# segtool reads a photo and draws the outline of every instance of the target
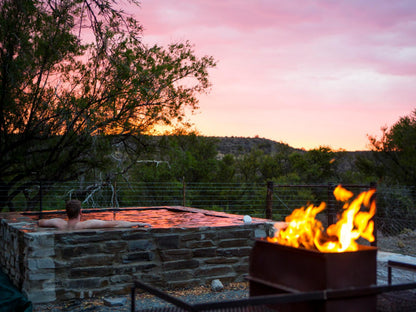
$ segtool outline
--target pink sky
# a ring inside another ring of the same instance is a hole
[[[197,55],[212,55],[218,62],[217,68],[210,70],[212,89],[209,94],[199,96],[200,108],[190,119],[201,134],[212,136],[258,136],[286,143],[293,147],[310,149],[326,145],[334,149],[357,150],[368,149],[368,135],[381,135],[381,126],[391,126],[401,117],[410,114],[416,107],[416,2],[412,0],[289,0],[141,0],[141,7],[133,11],[129,9],[144,27],[143,41],[150,44],[157,43],[161,45],[188,40],[195,45]]]

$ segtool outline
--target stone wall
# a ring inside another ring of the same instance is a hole
[[[53,233],[47,232],[36,232],[32,233],[25,233],[24,238],[24,265],[22,269],[24,277],[21,289],[24,294],[33,302],[48,302],[56,300],[55,285],[56,281],[55,274],[55,250],[54,237]]]
[[[21,251],[22,251],[23,241],[23,233],[20,232],[18,228],[8,226],[6,220],[0,219],[0,240],[1,244],[0,255],[0,266],[3,271],[7,274],[13,283],[16,287],[20,288],[23,280],[23,273],[21,270],[24,260],[24,255]]]
[[[269,224],[256,224],[234,227],[165,229],[105,230],[99,230],[73,233],[70,235],[62,233],[55,235],[55,263],[56,297],[60,300],[64,300],[102,295],[110,295],[128,293],[135,278],[161,288],[169,288],[188,287],[210,283],[214,279],[219,279],[224,282],[243,281],[244,277],[248,272],[249,255],[255,238],[265,236]]]
[[[35,232],[24,231],[24,226],[18,223],[8,223],[0,218],[0,241],[4,247],[0,252],[0,263],[2,268],[16,286],[34,303],[42,303],[103,295],[125,294],[130,291],[133,280],[137,279],[164,289],[207,284],[214,279],[219,279],[224,282],[242,281],[248,272],[249,256],[255,238],[264,237],[273,224],[265,222],[222,227],[178,228],[163,229],[149,228],[107,229],[76,231],[71,232],[47,230]]]
[[[0,250],[0,267],[9,277],[12,283],[28,297],[28,299],[34,302],[49,302],[56,300],[55,291],[55,257],[54,234],[50,232],[25,232],[25,227],[28,223],[22,222],[7,223],[8,219],[0,219],[0,240],[2,248]]]

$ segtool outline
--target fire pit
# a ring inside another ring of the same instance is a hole
[[[316,215],[326,208],[324,203],[317,207],[310,205],[309,207],[296,209],[290,216],[286,217],[287,228],[279,230],[275,237],[264,240],[257,240],[251,254],[249,273],[250,287],[250,296],[257,296],[284,293],[296,293],[320,290],[328,290],[375,286],[377,282],[377,248],[360,245],[355,241],[361,237],[370,241],[374,240],[373,231],[374,227],[372,219],[375,213],[375,202],[373,198],[375,190],[364,192],[351,201],[352,193],[339,186],[334,191],[335,199],[344,202],[344,210],[337,223],[330,225],[325,232],[322,223],[316,219]],[[338,300],[328,300],[324,302],[292,304],[287,311],[376,311],[376,295]]]
[[[338,253],[327,253],[281,245],[263,240],[257,240],[253,248],[250,260],[249,274],[248,278],[250,282],[250,296],[255,296],[286,293],[297,293],[317,290],[336,289],[344,289],[350,287],[360,287],[376,285],[377,248],[369,246],[360,246],[358,251]],[[368,297],[321,302],[313,304],[313,308],[319,311],[375,311],[376,305],[376,296],[368,296]],[[313,311],[312,303],[297,305],[296,311]],[[294,304],[290,304],[293,310]]]

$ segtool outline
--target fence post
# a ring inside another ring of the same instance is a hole
[[[43,202],[43,190],[42,179],[39,178],[39,208],[40,212],[39,216],[40,220],[42,218]]]
[[[327,218],[328,226],[334,224],[336,221],[336,215],[335,202],[333,192],[335,188],[335,184],[330,182],[329,184],[328,182],[327,195]]]
[[[374,241],[369,244],[372,246],[377,247],[377,216],[377,210],[376,208],[376,212],[372,219],[374,223],[373,236],[374,234]],[[377,188],[377,183],[375,182],[371,182],[370,185],[370,189],[372,189],[376,190]],[[371,199],[371,204],[376,204],[376,192],[375,192]]]
[[[186,205],[186,188],[185,177],[183,177],[182,182],[183,186],[182,187],[182,206],[185,207]]]
[[[272,181],[268,181],[267,184],[266,204],[266,212],[265,210],[266,219],[272,219],[273,211],[272,212],[273,200],[273,192],[274,184]]]
[[[116,205],[118,209],[119,208],[117,202],[117,183],[118,182],[114,181],[112,197],[112,208],[116,208]],[[111,182],[110,183],[111,185]]]

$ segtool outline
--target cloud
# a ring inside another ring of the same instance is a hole
[[[342,146],[340,139],[326,138],[323,133],[338,133],[355,135],[353,139],[344,138],[350,142],[358,142],[356,149],[365,149],[368,133],[373,134],[385,123],[393,122],[403,115],[412,111],[416,101],[414,86],[416,82],[416,2],[412,0],[339,0],[335,1],[319,0],[191,0],[142,0],[140,9],[133,12],[144,27],[144,42],[166,44],[170,42],[189,40],[194,43],[197,55],[211,54],[219,61],[217,68],[211,71],[212,91],[208,96],[201,96],[201,111],[194,119],[202,133],[211,133],[221,129],[223,135],[230,133],[237,135],[257,134],[271,137],[274,128],[277,134],[273,138],[279,141],[308,142],[307,147],[321,139],[323,144]],[[308,118],[322,118],[323,129],[301,131],[296,127],[308,124]],[[231,122],[215,126],[219,115]]]

